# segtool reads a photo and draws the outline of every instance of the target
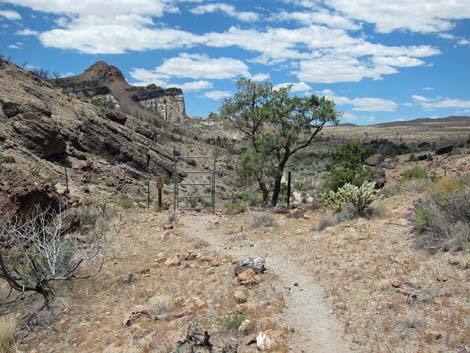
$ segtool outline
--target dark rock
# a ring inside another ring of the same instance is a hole
[[[435,152],[437,155],[441,155],[449,153],[454,149],[454,145],[443,145],[436,148]]]
[[[125,124],[127,120],[127,116],[121,112],[117,111],[111,111],[107,113],[106,114],[106,118],[113,121],[123,125]]]
[[[192,166],[196,166],[197,164],[196,160],[192,159],[188,159],[187,161],[187,165],[188,164]]]
[[[370,156],[366,159],[365,163],[370,166],[377,166],[381,164],[384,160],[385,159],[383,155],[381,154],[375,154]]]
[[[188,173],[184,171],[180,171],[179,173],[178,171],[178,175],[180,178],[184,178],[188,177]]]
[[[24,146],[33,151],[34,153],[43,158],[48,158],[57,155],[62,155],[66,153],[66,142],[64,138],[53,122],[50,118],[50,111],[31,106],[19,115],[13,124],[13,128],[16,133],[18,140],[22,142]]]
[[[381,189],[385,186],[386,180],[386,176],[385,169],[381,168],[377,168],[375,171],[374,177],[373,181],[375,182],[375,188],[377,189]]]
[[[134,131],[148,138],[149,139],[153,139],[154,135],[154,133],[150,130],[146,128],[142,127],[137,127]]]
[[[426,154],[421,154],[417,156],[417,160],[420,161],[422,161],[428,159],[428,155]]]
[[[9,217],[18,217],[23,219],[32,215],[37,212],[41,212],[50,209],[57,211],[59,210],[60,203],[60,199],[54,187],[50,185],[43,185],[41,186],[32,186],[25,188],[16,190],[0,201],[0,213]]]
[[[14,117],[20,113],[20,105],[16,103],[10,102],[2,102],[1,104],[3,112],[7,118],[11,118]]]

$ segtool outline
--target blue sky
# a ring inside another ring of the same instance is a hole
[[[367,124],[424,117],[441,117],[451,115],[470,115],[470,0],[396,0],[392,3],[374,0],[240,0],[223,1],[189,0],[116,0],[109,2],[98,0],[0,0],[0,51],[18,64],[43,68],[65,75],[78,74],[98,60],[104,60],[120,68],[130,83],[143,85],[153,83],[163,87],[180,86],[185,92],[187,113],[192,116],[205,116],[211,111],[217,111],[223,100],[234,92],[236,79],[243,76],[258,81],[270,80],[274,85],[293,84],[292,91],[298,95],[324,95],[335,100],[343,122]]]

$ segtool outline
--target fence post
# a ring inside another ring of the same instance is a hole
[[[291,171],[288,172],[288,177],[287,194],[287,208],[289,208],[290,204],[291,188]]]
[[[65,175],[66,189],[66,194],[68,195],[70,193],[69,188],[68,176],[67,167],[64,167],[65,171]]]
[[[148,212],[150,209],[150,182],[148,179],[147,184],[147,196]]]

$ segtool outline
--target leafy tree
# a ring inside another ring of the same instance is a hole
[[[327,170],[330,172],[325,184],[326,188],[335,191],[335,192],[346,184],[351,184],[359,187],[366,182],[370,182],[372,179],[374,174],[373,169],[365,165],[365,161],[373,152],[358,142],[352,142],[342,145],[339,149],[335,150],[331,153],[329,161],[326,166]]]
[[[237,83],[237,93],[231,98],[226,99],[220,109],[221,116],[230,119],[235,127],[243,134],[249,143],[250,149],[247,155],[241,157],[241,162],[251,167],[245,169],[246,177],[254,178],[258,183],[265,205],[271,192],[271,205],[276,206],[281,189],[281,181],[286,164],[291,156],[312,144],[316,136],[327,123],[338,123],[337,113],[333,102],[323,97],[321,98],[313,95],[309,97],[293,97],[289,95],[291,86],[275,90],[270,82],[256,83],[248,79],[242,78]]]

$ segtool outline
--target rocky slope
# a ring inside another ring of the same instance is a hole
[[[110,65],[103,61],[98,61],[87,69],[83,74],[50,81],[67,91],[79,95],[85,98],[102,97],[107,97],[112,100],[116,100],[121,108],[127,112],[136,113],[142,112],[142,110],[150,112],[162,119],[180,124],[186,117],[183,91],[178,88],[174,88],[164,89],[152,84],[145,87],[138,87],[129,85],[121,71],[114,66]]]
[[[80,197],[86,194],[95,195],[99,192],[124,193],[136,196],[146,194],[146,181],[157,174],[169,176],[172,172],[173,152],[175,146],[180,153],[189,154],[185,146],[206,150],[210,147],[197,140],[173,123],[163,121],[154,115],[124,113],[122,109],[96,106],[87,98],[97,93],[111,93],[117,97],[120,105],[132,100],[133,94],[139,99],[148,100],[162,92],[156,88],[143,89],[129,86],[118,69],[99,62],[80,76],[60,81],[60,85],[81,80],[82,84],[76,87],[78,95],[59,88],[52,82],[45,81],[13,64],[2,61],[0,67],[0,181],[0,199],[11,194],[19,188],[27,189],[35,188],[38,184],[55,186],[59,190],[65,188],[65,167],[68,168],[69,187],[72,194]],[[165,90],[165,98],[169,93],[181,94],[179,90]],[[203,163],[198,163],[197,168],[204,167]],[[188,164],[187,169],[195,168]]]

